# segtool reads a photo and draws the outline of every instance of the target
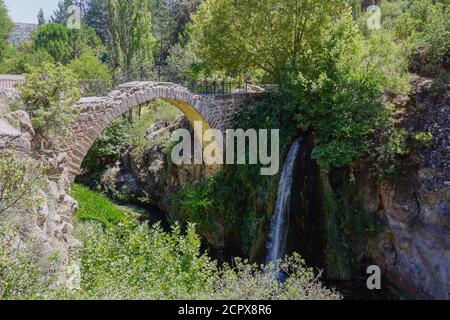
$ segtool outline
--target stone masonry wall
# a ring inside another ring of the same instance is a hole
[[[238,109],[250,106],[257,93],[235,93],[223,95],[194,95],[185,88],[171,83],[139,82],[133,82],[119,86],[118,90],[112,91],[105,97],[84,98],[75,106],[80,112],[72,128],[72,133],[65,150],[70,158],[68,168],[72,182],[79,171],[84,158],[95,141],[110,123],[133,107],[157,99],[164,99],[174,104],[186,115],[190,122],[199,121],[203,123],[203,129],[212,129],[226,130]]]

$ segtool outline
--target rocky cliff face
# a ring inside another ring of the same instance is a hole
[[[44,260],[51,257],[57,257],[56,262],[59,270],[64,271],[69,264],[71,252],[80,244],[74,237],[73,222],[73,216],[77,207],[77,203],[69,194],[70,187],[65,163],[66,157],[64,153],[46,152],[40,152],[36,155],[31,149],[31,141],[35,135],[28,114],[23,111],[16,111],[0,117],[0,156],[5,157],[13,156],[19,161],[30,163],[32,168],[45,168],[43,176],[33,197],[39,200],[36,205],[19,205],[13,206],[0,215],[1,223],[8,222],[18,227],[17,241],[25,243],[32,240],[39,251],[35,253]],[[30,172],[30,179],[37,173]]]
[[[37,30],[38,26],[37,24],[25,23],[15,23],[15,25],[13,31],[10,36],[8,40],[14,44],[17,44],[28,41],[31,41],[31,34],[35,31]]]
[[[360,191],[366,211],[376,212],[385,229],[369,246],[368,252],[370,257],[383,268],[388,279],[415,297],[449,299],[450,295],[450,143],[450,87],[437,95],[433,93],[431,80],[419,78],[415,80],[416,93],[410,97],[398,102],[398,109],[403,110],[398,116],[401,126],[412,132],[430,132],[433,137],[431,146],[414,150],[405,162],[408,166],[401,176],[378,183],[360,175]]]

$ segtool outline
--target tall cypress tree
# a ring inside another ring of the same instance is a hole
[[[38,25],[42,25],[45,24],[45,19],[43,9],[41,8],[38,13],[37,20],[38,18]]]

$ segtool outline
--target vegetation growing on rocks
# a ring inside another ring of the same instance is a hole
[[[189,225],[184,233],[179,225],[175,225],[170,233],[164,232],[158,224],[151,227],[145,223],[140,224],[130,219],[124,225],[124,213],[106,217],[97,213],[100,206],[110,211],[114,205],[102,199],[99,204],[98,195],[78,186],[75,190],[75,196],[81,206],[78,216],[77,237],[84,243],[80,253],[81,261],[80,265],[81,271],[80,288],[76,290],[68,290],[64,287],[53,287],[57,273],[50,262],[44,270],[40,268],[32,249],[32,242],[26,243],[27,249],[18,255],[11,254],[15,249],[15,236],[10,227],[0,223],[0,244],[7,249],[0,252],[0,298],[5,299],[247,299],[341,299],[340,295],[326,288],[316,279],[312,270],[306,267],[303,260],[297,255],[279,264],[279,268],[291,276],[284,284],[275,279],[273,269],[250,264],[246,261],[236,260],[234,267],[220,266],[200,250],[201,241],[193,225]],[[90,222],[82,222],[89,216]]]
[[[21,87],[21,97],[24,104],[24,108],[29,114],[32,120],[33,127],[37,136],[41,139],[41,142],[54,143],[62,142],[60,138],[65,138],[69,133],[70,126],[76,117],[77,111],[73,108],[73,104],[78,101],[80,94],[75,77],[71,71],[62,66],[56,66],[45,62],[41,67],[31,69],[31,73],[27,75],[27,80]]]

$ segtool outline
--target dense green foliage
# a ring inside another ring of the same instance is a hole
[[[49,24],[40,26],[37,32],[34,37],[33,43],[35,49],[43,49],[47,51],[52,58],[59,62],[63,63],[67,63],[71,57],[71,53],[70,46],[72,41],[69,37],[70,30],[64,26],[59,24]]]
[[[325,40],[322,58],[309,70],[300,73],[296,73],[293,79],[293,103],[297,105],[298,111],[296,115],[298,127],[304,130],[311,130],[316,139],[316,147],[313,152],[313,158],[317,159],[320,165],[329,168],[347,165],[368,150],[372,144],[372,135],[376,129],[385,126],[389,114],[382,94],[386,92],[403,93],[408,89],[408,77],[406,77],[404,60],[393,42],[387,41],[377,33],[366,40],[362,39],[350,18],[343,16],[340,21],[336,21],[329,35]]]
[[[425,72],[436,72],[436,68],[441,64],[443,58],[447,52],[450,41],[450,7],[448,1],[444,0],[439,1],[425,0],[411,0],[407,9],[398,19],[394,25],[394,30],[397,36],[406,43],[407,49],[410,53],[411,63],[414,64],[418,62],[424,65],[415,65],[416,69],[422,70]]]
[[[56,143],[68,135],[71,123],[75,119],[77,111],[72,107],[78,100],[80,95],[75,77],[71,71],[64,67],[47,63],[44,63],[41,67],[31,68],[31,73],[27,74],[26,81],[21,87],[21,97],[24,104],[24,108],[29,114],[32,120],[33,128],[38,136],[48,143]]]
[[[281,123],[282,128],[294,118],[300,130],[312,133],[316,139],[316,147],[312,155],[323,167],[338,167],[347,165],[370,149],[372,145],[374,132],[386,126],[389,112],[384,94],[406,94],[409,89],[409,80],[403,46],[396,43],[395,35],[385,30],[372,32],[365,37],[359,31],[348,10],[343,9],[343,1],[315,1],[314,5],[296,1],[259,1],[253,5],[239,2],[212,0],[204,2],[194,19],[194,49],[206,68],[230,72],[258,70],[281,85],[289,99],[284,100],[292,117]],[[286,41],[286,29],[292,38]]]
[[[104,231],[94,227],[87,229],[82,237],[85,246],[82,264],[82,274],[81,289],[74,297],[94,299],[291,299],[339,299],[339,295],[330,291],[314,280],[312,270],[305,268],[303,261],[298,257],[286,261],[281,267],[292,276],[284,283],[277,282],[269,268],[261,269],[255,265],[250,265],[237,260],[233,269],[227,266],[218,268],[216,262],[200,251],[200,240],[192,225],[188,226],[186,232],[182,232],[179,226],[175,226],[170,234],[163,232],[157,224],[151,228],[144,224],[134,228],[126,229],[111,229]]]
[[[111,63],[114,68],[120,68],[127,73],[133,64],[138,64],[147,63],[152,61],[152,52],[154,45],[154,39],[150,29],[151,23],[151,14],[149,10],[147,1],[143,0],[131,0],[127,1],[107,0],[107,10],[109,18],[109,26],[111,35],[110,44]]]
[[[101,52],[102,49],[100,40],[96,35],[94,30],[89,28],[83,28],[79,30],[75,29],[72,30],[63,25],[52,23],[41,25],[33,37],[33,46],[35,50],[44,50],[49,53],[52,58],[56,61],[63,64],[67,64],[73,59],[77,58],[88,49],[95,50],[97,54]]]
[[[34,50],[32,44],[33,43],[25,43],[18,44],[15,48],[9,47],[5,52],[5,57],[3,63],[0,64],[0,72],[7,74],[23,74],[31,72],[31,68],[36,68],[41,66],[45,63],[54,63],[54,60],[47,51],[43,50]]]
[[[13,28],[13,23],[8,14],[8,12],[3,0],[0,0],[0,62],[2,62],[4,53],[4,51],[8,46],[7,39],[9,35]]]
[[[86,27],[79,30],[75,29],[71,30],[63,25],[55,23],[49,23],[47,24],[40,24],[36,32],[32,33],[32,42],[25,42],[11,46],[6,47],[2,52],[3,61],[0,65],[0,72],[10,74],[19,74],[30,73],[33,68],[41,67],[45,63],[58,63],[67,66],[72,69],[79,79],[111,80],[110,69],[101,60],[104,54],[104,47],[94,29]]]
[[[207,68],[215,70],[231,72],[253,71],[259,69],[267,73],[271,80],[280,81],[281,73],[286,64],[297,64],[306,61],[316,51],[333,20],[333,15],[338,15],[341,10],[342,1],[336,0],[303,1],[295,0],[267,0],[243,1],[221,0],[208,0],[203,3],[194,18],[193,30],[195,51]]]
[[[79,289],[69,290],[63,287],[52,287],[57,275],[51,261],[38,261],[38,257],[33,253],[32,241],[26,241],[27,249],[18,254],[12,252],[14,235],[9,226],[0,225],[0,246],[8,250],[0,250],[0,298],[5,299],[200,299],[340,299],[340,295],[324,287],[316,278],[312,270],[305,267],[303,260],[298,256],[288,258],[276,267],[290,276],[288,280],[282,283],[275,279],[273,266],[261,267],[237,259],[233,268],[226,265],[220,267],[204,253],[200,252],[201,242],[193,225],[188,225],[184,233],[179,225],[175,225],[170,233],[164,232],[157,224],[151,228],[147,224],[123,223],[123,215],[113,215],[108,221],[108,227],[104,228],[93,221],[87,222],[79,221],[77,228],[77,236],[83,243],[79,257],[81,276]],[[92,204],[93,194],[76,186],[75,194],[82,210],[77,214],[80,219],[80,212],[98,209],[97,204]],[[105,219],[100,215],[91,215],[90,219],[100,221]]]

